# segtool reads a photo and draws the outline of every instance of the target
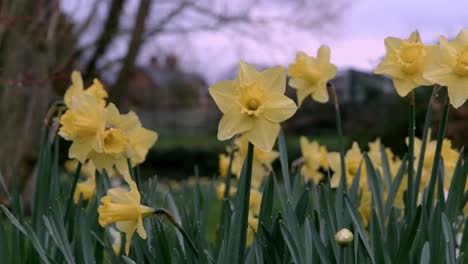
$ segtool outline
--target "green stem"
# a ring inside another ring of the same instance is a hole
[[[340,255],[339,259],[340,257],[339,262],[340,264],[344,264],[344,263],[345,247],[341,246],[340,247]]]
[[[79,176],[81,172],[82,165],[81,162],[79,162],[75,172],[74,179],[72,184],[72,188],[70,193],[69,198],[67,202],[64,218],[65,222],[68,217],[69,212],[72,202],[73,204],[73,199],[76,188]]]
[[[156,215],[164,215],[182,235],[184,239],[189,246],[190,249],[198,261],[199,258],[199,252],[197,248],[193,242],[183,228],[176,220],[174,216],[168,211],[166,209],[160,208],[161,209],[157,209],[154,213]]]
[[[250,200],[251,180],[252,172],[253,156],[254,148],[253,144],[249,142],[248,145],[248,150],[245,164],[246,168],[245,177],[246,175],[245,181],[241,181],[241,184],[244,184],[245,195],[241,196],[243,207],[242,205],[242,209],[241,216],[242,214],[241,225],[241,241],[239,251],[238,250],[239,255],[238,257],[239,263],[242,263],[241,259],[244,253],[246,244],[246,239],[248,226],[248,222],[249,206]]]
[[[230,186],[232,174],[232,166],[234,155],[234,151],[231,151],[230,155],[229,156],[229,161],[228,170],[226,176],[225,184],[224,199],[229,199],[230,191]]]
[[[419,153],[419,157],[418,164],[415,177],[414,185],[414,189],[413,191],[416,195],[413,195],[412,199],[413,208],[416,208],[417,200],[417,195],[419,192],[425,156],[426,147],[427,143],[428,137],[430,137],[429,132],[429,128],[431,124],[432,116],[432,104],[441,86],[435,85],[430,99],[428,104],[426,113],[422,139],[420,152]]]
[[[411,216],[413,215],[414,211],[413,204],[413,200],[414,200],[413,196],[415,196],[414,189],[413,184],[414,186],[414,148],[415,126],[415,104],[414,91],[411,91],[408,97],[409,101],[408,132],[409,137],[408,148],[408,171],[406,199],[406,213]]]
[[[332,83],[328,83],[329,91],[331,99],[331,101],[333,104],[335,110],[336,118],[336,124],[338,136],[339,149],[340,153],[341,175],[340,181],[340,185],[342,185],[344,190],[347,190],[346,176],[346,172],[345,153],[344,146],[343,133],[341,116],[338,99],[335,88]]]
[[[443,142],[444,137],[448,118],[449,103],[448,100],[445,103],[442,114],[442,118],[439,125],[438,135],[436,149],[435,151],[433,164],[430,181],[427,194],[426,203],[428,211],[429,212],[432,206],[434,196],[435,186],[437,178],[439,167]]]

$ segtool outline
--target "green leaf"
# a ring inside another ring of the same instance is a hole
[[[50,216],[43,215],[43,221],[48,232],[59,249],[62,253],[68,263],[75,263],[74,257],[72,253],[71,247],[66,236],[64,226],[57,223],[56,215],[48,215]],[[57,219],[61,220],[62,218]]]
[[[395,198],[398,192],[398,191],[402,191],[399,188],[406,170],[407,159],[407,155],[406,154],[403,158],[400,166],[395,177],[394,181],[393,181],[389,190],[385,206],[385,216],[387,217],[390,215],[394,201]]]
[[[358,233],[361,238],[366,250],[366,252],[370,258],[372,262],[372,263],[376,263],[372,252],[373,252],[370,246],[366,237],[366,233],[364,229],[363,225],[350,200],[348,196],[345,196],[345,200],[346,206],[353,222],[355,227],[356,228]]]
[[[446,204],[444,212],[451,223],[454,221],[459,211],[463,208],[464,188],[466,184],[468,171],[468,163],[465,163],[465,166],[462,166],[463,156],[463,151],[461,151],[455,169],[449,190]]]
[[[81,217],[80,222],[80,233],[81,247],[83,255],[83,259],[84,263],[88,264],[89,263],[94,263],[93,254],[94,256],[93,252],[91,236],[89,232],[90,228],[87,221],[86,217],[84,214],[80,214]]]
[[[295,214],[297,218],[298,223],[302,226],[305,220],[306,214],[308,210],[309,204],[309,190],[307,187],[303,192],[299,200],[296,205],[295,210]]]
[[[434,194],[435,190],[435,186],[437,181],[437,177],[439,170],[439,166],[441,158],[441,154],[442,146],[446,128],[448,115],[449,104],[447,100],[443,109],[442,118],[440,122],[435,152],[434,154],[434,158],[432,171],[427,193],[426,203],[429,213],[432,208]],[[437,251],[432,251],[435,252]]]
[[[4,213],[13,225],[26,237],[27,237],[32,244],[34,248],[41,258],[45,263],[51,263],[50,259],[47,255],[41,244],[41,243],[30,226],[26,224],[24,228],[19,222],[11,213],[6,207],[0,204],[0,207]]]
[[[455,264],[455,243],[452,229],[451,224],[448,219],[446,215],[442,212],[442,224],[445,241],[445,245],[446,261],[447,264]]]
[[[299,248],[300,247],[297,243],[296,239],[292,236],[288,229],[284,224],[282,221],[280,224],[281,232],[286,243],[289,249],[291,255],[294,261],[294,263],[305,263],[301,254],[301,252]]]
[[[262,196],[261,207],[259,215],[259,223],[261,223],[267,228],[265,229],[270,229],[272,220],[271,218],[273,209],[273,205],[274,185],[273,174],[269,174],[271,175],[269,176]],[[262,230],[262,229],[258,230],[261,234]]]
[[[378,214],[379,222],[384,219],[384,209],[383,194],[382,181],[379,173],[375,169],[370,159],[366,153],[364,156],[365,161],[366,165],[366,171],[368,178],[369,186],[370,190],[372,193],[372,198],[376,206]],[[383,229],[383,225],[381,224],[381,229]]]
[[[122,256],[122,260],[123,258],[124,263],[131,264],[136,264],[136,262],[126,256]]]
[[[278,140],[278,144],[280,159],[281,167],[283,178],[284,186],[286,190],[287,196],[287,197],[291,197],[291,180],[289,172],[289,166],[287,149],[285,137],[284,133],[282,129],[281,128],[279,133]]]
[[[420,259],[420,264],[430,264],[430,249],[429,242],[426,242],[423,247],[423,248]]]
[[[231,223],[228,248],[228,260],[232,263],[242,263],[246,244],[246,236],[248,225],[248,218],[250,194],[252,171],[253,154],[254,146],[249,141],[248,147],[248,151],[241,174],[239,182],[239,187],[236,195],[235,204],[235,208]]]

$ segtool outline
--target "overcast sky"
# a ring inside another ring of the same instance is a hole
[[[467,26],[468,22],[466,10],[468,10],[468,1],[414,0],[354,0],[349,8],[344,10],[341,19],[331,32],[311,32],[285,31],[271,32],[272,39],[282,43],[270,47],[249,42],[233,47],[232,40],[223,35],[212,33],[199,33],[191,35],[182,41],[171,37],[158,38],[156,43],[146,43],[139,58],[139,65],[147,62],[151,56],[169,52],[173,52],[179,56],[184,70],[197,72],[205,76],[210,83],[224,77],[232,69],[239,59],[258,64],[267,65],[281,64],[285,66],[294,59],[295,53],[300,50],[313,55],[321,44],[326,44],[330,46],[332,51],[332,61],[342,70],[352,68],[371,71],[385,53],[383,41],[385,37],[390,36],[405,38],[414,30],[418,29],[424,42],[431,43],[436,43],[439,35],[445,35],[449,38],[454,37],[460,29]],[[86,10],[80,13],[69,0],[64,0],[62,8],[78,22]],[[126,38],[117,43],[108,56],[117,58],[126,53]],[[130,1],[125,10],[127,16],[134,15],[138,1]],[[89,42],[100,28],[96,27],[81,42]],[[105,17],[105,8],[99,14],[102,21]],[[83,3],[91,0],[76,0],[81,1],[80,6],[87,6]]]

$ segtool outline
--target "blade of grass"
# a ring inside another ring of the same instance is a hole
[[[291,189],[291,180],[289,172],[288,157],[287,150],[286,141],[284,133],[282,129],[281,128],[279,133],[278,140],[278,145],[280,156],[281,169],[282,171],[284,186],[288,197],[292,197],[291,194],[292,190]]]
[[[439,164],[440,160],[443,141],[445,134],[446,127],[447,123],[449,108],[449,104],[447,100],[443,109],[442,118],[439,124],[439,128],[438,133],[436,148],[434,155],[433,167],[432,168],[431,176],[427,193],[426,201],[425,205],[429,208],[428,213],[432,209],[433,199],[434,199],[435,185],[437,180],[437,176],[439,168]]]

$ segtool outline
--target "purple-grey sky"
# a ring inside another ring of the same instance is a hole
[[[275,44],[263,45],[247,40],[237,40],[234,46],[231,38],[225,34],[204,32],[188,35],[183,38],[171,36],[160,37],[156,40],[145,45],[139,58],[139,64],[146,63],[152,55],[171,52],[177,54],[180,58],[184,70],[198,72],[206,77],[210,83],[222,78],[236,64],[239,59],[258,64],[271,65],[279,64],[285,66],[293,60],[297,51],[302,51],[313,55],[321,44],[326,44],[330,46],[332,51],[332,62],[336,64],[339,69],[353,68],[372,71],[385,52],[383,41],[385,37],[390,36],[405,38],[414,30],[418,29],[424,42],[429,43],[436,43],[439,35],[445,35],[449,38],[454,37],[460,29],[467,26],[468,20],[466,13],[468,9],[468,1],[412,0],[354,0],[348,9],[344,10],[341,19],[333,28],[331,32],[320,31],[304,32],[280,28],[271,32],[271,38]],[[94,0],[64,0],[62,4],[63,9],[76,21],[80,21],[89,10],[85,8]],[[112,51],[106,58],[110,60],[121,57],[126,51],[126,44],[129,38],[123,38],[114,44]],[[128,1],[125,11],[125,15],[130,17],[134,15],[138,0]],[[82,40],[82,44],[90,43],[100,28],[95,26]],[[101,6],[98,15],[98,21],[102,21],[105,16],[105,6]],[[120,22],[127,26],[129,20]]]

